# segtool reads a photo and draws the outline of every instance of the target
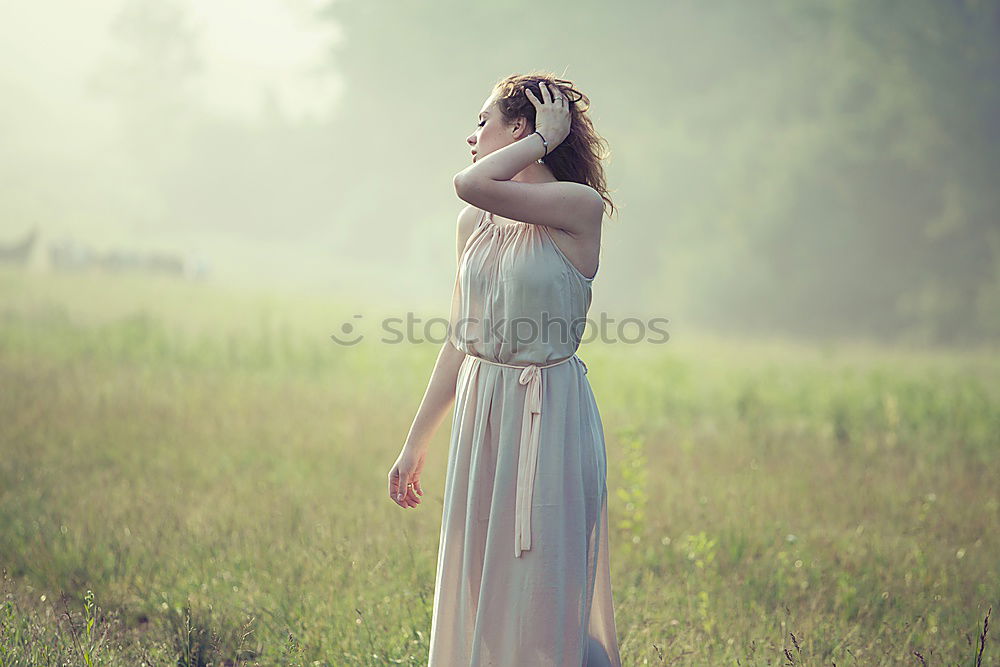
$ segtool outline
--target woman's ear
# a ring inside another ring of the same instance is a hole
[[[526,131],[527,126],[528,122],[526,118],[521,117],[521,118],[516,119],[514,126],[513,132],[514,136],[523,135]]]

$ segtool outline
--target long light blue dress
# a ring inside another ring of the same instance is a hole
[[[451,315],[452,344],[467,355],[459,369],[447,467],[430,639],[429,667],[621,667],[611,588],[607,508],[607,464],[603,426],[583,361],[576,354],[591,301],[592,278],[585,277],[559,249],[546,226],[520,222],[498,224],[485,213],[467,242],[459,263]]]

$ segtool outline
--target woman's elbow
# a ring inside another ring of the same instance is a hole
[[[466,188],[466,180],[464,172],[458,172],[453,179],[453,184],[455,191],[458,196],[464,200],[463,194]]]
[[[456,193],[460,199],[469,202],[471,197],[476,197],[476,189],[479,189],[477,184],[482,181],[474,176],[470,177],[464,170],[455,175],[453,179],[453,183]]]

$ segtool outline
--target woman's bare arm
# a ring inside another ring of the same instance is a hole
[[[446,341],[441,347],[426,390],[404,444],[404,449],[425,450],[448,410],[454,402],[458,370],[465,355],[454,347],[450,342]]]
[[[448,410],[454,402],[458,372],[466,355],[452,344],[450,329],[447,340],[442,344],[426,390],[401,451],[388,474],[388,491],[391,499],[405,509],[420,505],[422,495],[421,478],[429,443]],[[459,262],[466,244],[475,227],[480,210],[471,206],[466,206],[459,215],[456,236],[456,252]],[[458,270],[450,315],[455,315]]]
[[[442,345],[424,395],[403,447],[418,450],[425,450],[448,410],[453,405],[459,367],[464,359],[465,353],[455,348],[450,340],[446,340]],[[480,210],[472,206],[467,206],[459,213],[456,236],[456,260],[458,261],[475,226]]]
[[[599,243],[599,231],[603,220],[604,200],[597,190],[588,185],[571,181],[528,183],[511,180],[547,152],[542,138],[535,135],[535,128],[543,136],[552,139],[549,152],[570,134],[571,115],[565,100],[567,94],[556,86],[550,87],[543,83],[539,87],[542,100],[537,99],[529,89],[525,94],[537,109],[534,127],[527,123],[517,129],[520,135],[512,143],[479,158],[455,175],[453,182],[460,200],[508,219],[557,228],[575,238],[589,239]]]

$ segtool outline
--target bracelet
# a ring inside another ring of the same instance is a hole
[[[536,130],[532,133],[534,134],[538,134],[542,139],[545,150],[545,154],[541,157],[543,157],[547,156],[548,149],[548,145],[543,135]]]

